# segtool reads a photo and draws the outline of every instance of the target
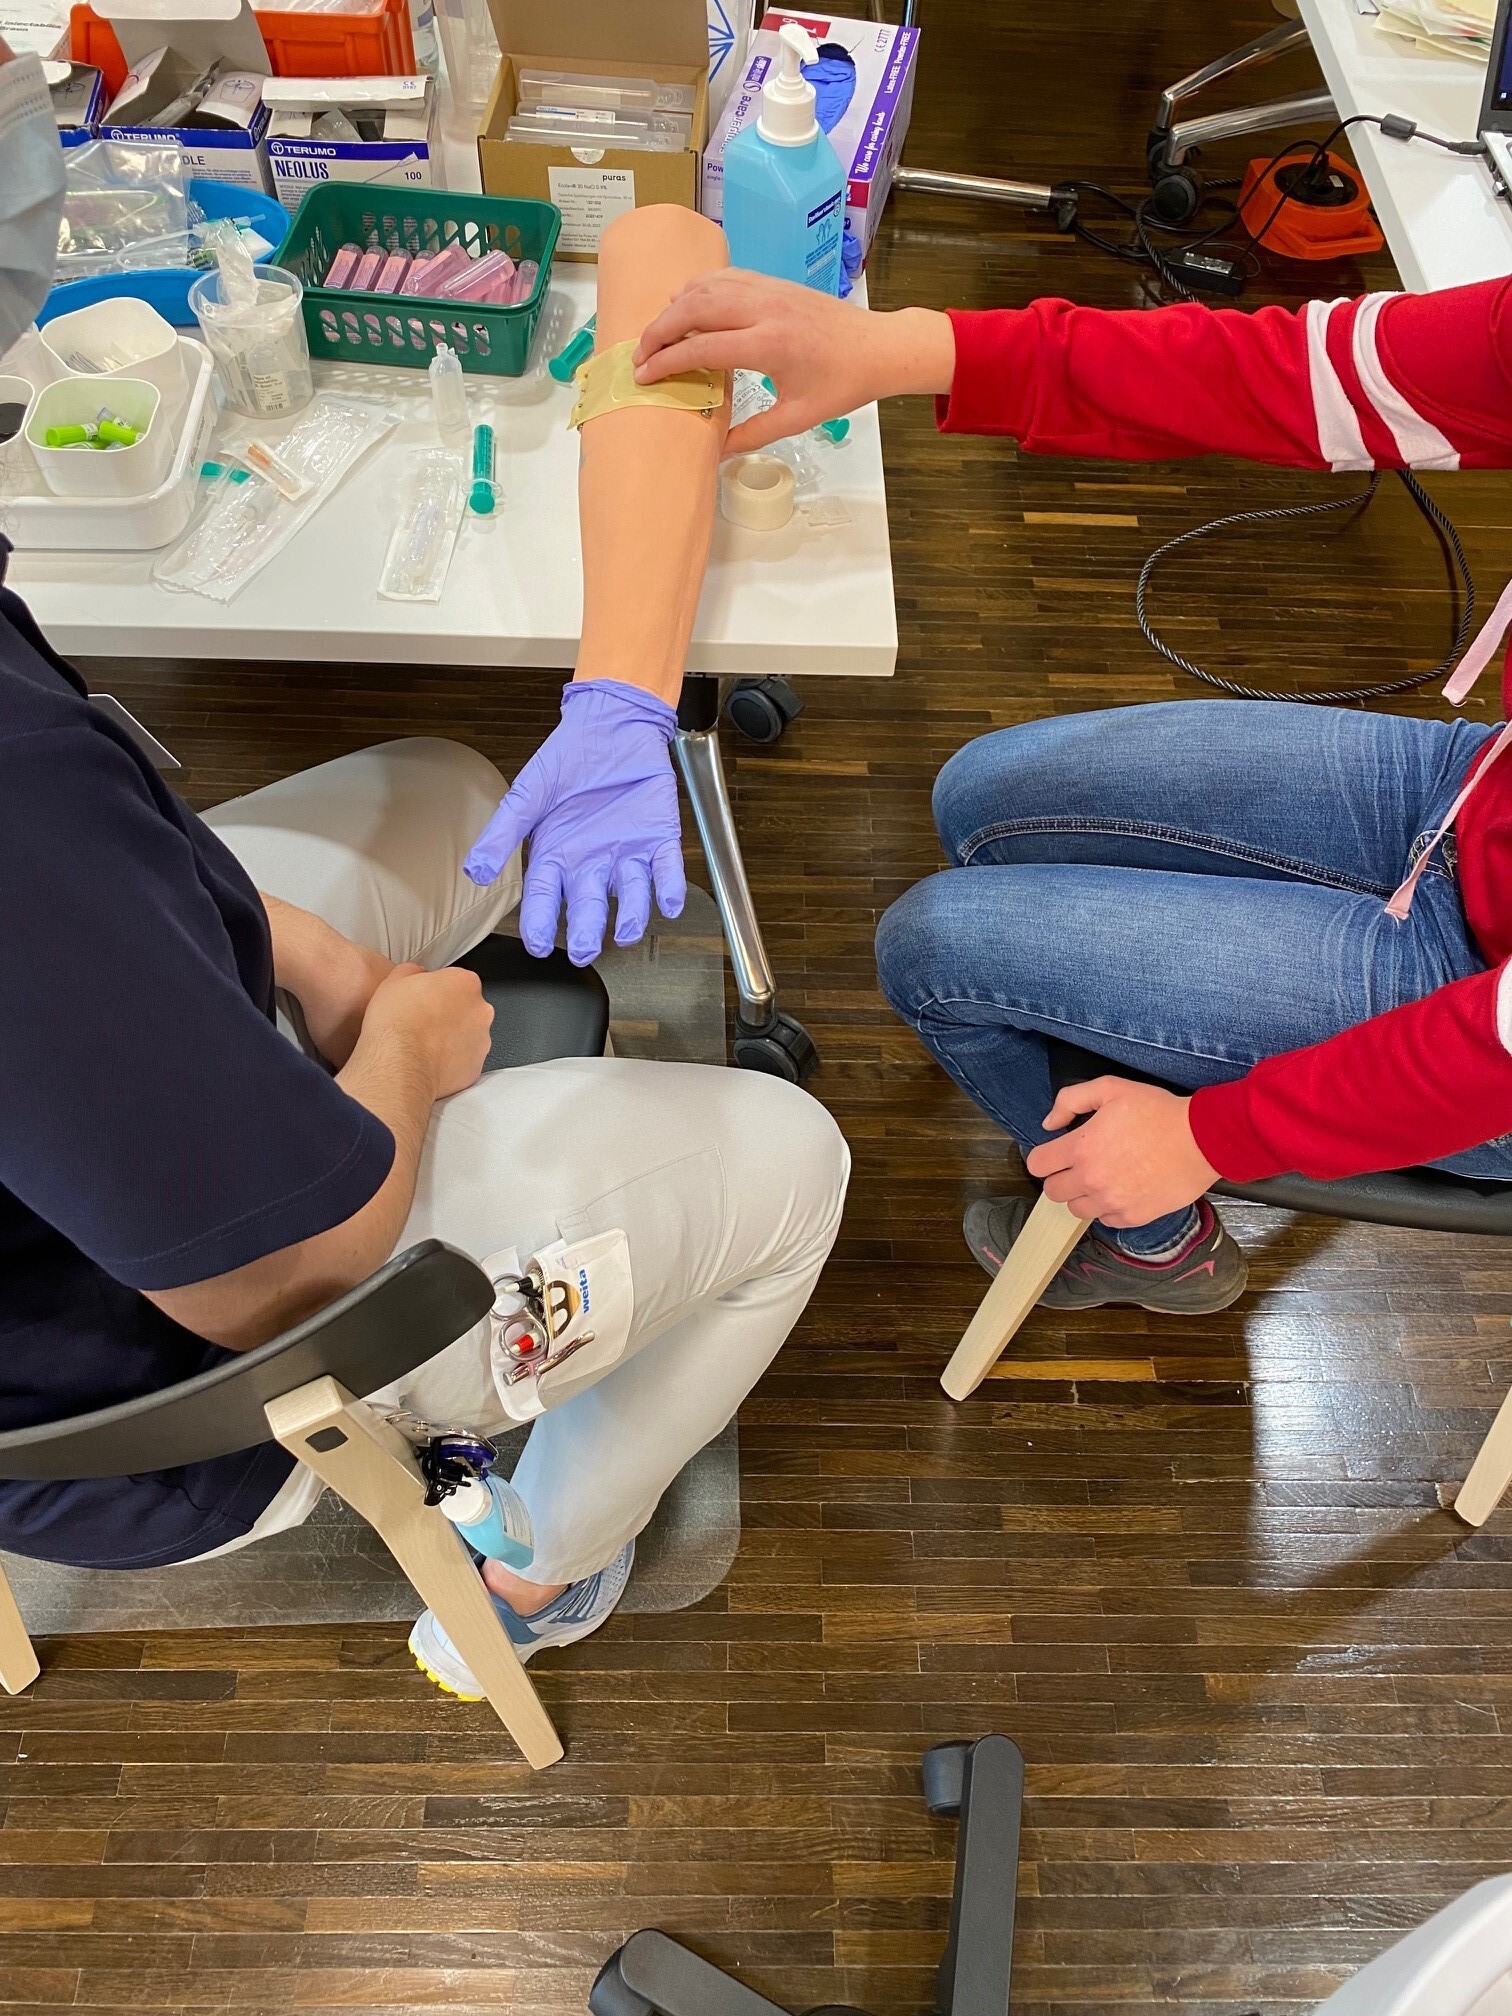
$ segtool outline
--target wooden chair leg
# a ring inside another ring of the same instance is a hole
[[[529,1764],[538,1769],[559,1760],[564,1748],[496,1613],[481,1580],[444,1514],[424,1503],[425,1487],[412,1453],[403,1437],[330,1377],[315,1380],[267,1405],[267,1417],[277,1441],[312,1469],[377,1531],[457,1648]]]
[[[39,1676],[40,1666],[4,1572],[0,1568],[0,1686],[11,1695],[20,1693]]]
[[[1504,1400],[1452,1508],[1457,1516],[1473,1527],[1481,1527],[1496,1508],[1512,1481],[1512,1391]]]
[[[941,1383],[948,1396],[964,1400],[986,1376],[1086,1229],[1086,1223],[1061,1204],[1041,1195],[943,1373]]]

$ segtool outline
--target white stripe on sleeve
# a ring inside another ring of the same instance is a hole
[[[1345,304],[1343,298],[1330,302],[1311,300],[1306,307],[1306,331],[1310,380],[1320,453],[1334,472],[1371,470],[1374,465],[1365,445],[1358,418],[1327,353],[1327,329],[1333,312]]]
[[[1501,968],[1496,990],[1496,1016],[1498,1037],[1503,1049],[1512,1052],[1512,960]]]
[[[1402,459],[1411,468],[1433,470],[1459,470],[1459,452],[1433,424],[1421,416],[1387,376],[1378,352],[1377,321],[1386,303],[1399,297],[1392,294],[1371,294],[1361,303],[1353,329],[1352,354],[1365,394],[1392,435]]]

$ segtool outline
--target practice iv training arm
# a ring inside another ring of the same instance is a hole
[[[1512,280],[1498,279],[1430,295],[1380,295],[1249,313],[1185,303],[1153,311],[1106,311],[1043,298],[1022,309],[952,312],[957,361],[951,392],[937,404],[944,431],[1011,435],[1032,452],[1130,459],[1172,459],[1214,452],[1285,465],[1332,469],[1499,467],[1512,465]]]
[[[467,860],[467,874],[481,883],[493,880],[518,845],[530,842],[519,924],[523,941],[539,957],[551,949],[565,901],[569,956],[584,965],[601,951],[611,893],[617,901],[615,942],[632,944],[648,927],[652,887],[664,915],[677,916],[685,898],[676,779],[669,756],[683,671],[707,562],[721,454],[729,420],[728,387],[722,384],[706,412],[639,403],[601,407],[581,423],[579,498],[585,604],[575,679],[564,691],[561,723],[519,776]],[[654,206],[626,213],[607,227],[600,243],[596,358],[636,341],[644,325],[688,282],[728,262],[720,227],[679,206]]]

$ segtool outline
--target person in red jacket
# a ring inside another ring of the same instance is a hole
[[[1023,724],[970,743],[940,773],[933,807],[950,868],[911,889],[880,920],[877,961],[884,992],[960,1086],[1017,1139],[1046,1191],[1092,1224],[1044,1298],[1058,1307],[1130,1301],[1161,1310],[1211,1311],[1243,1292],[1244,1259],[1204,1199],[1210,1184],[1295,1171],[1325,1179],[1423,1163],[1512,1180],[1512,762],[1500,768],[1504,730],[1289,704],[1204,701],[1125,708]],[[774,380],[778,404],[730,433],[728,452],[744,453],[880,397],[933,393],[942,430],[1011,436],[1031,452],[1159,459],[1217,453],[1318,470],[1512,466],[1512,278],[1428,296],[1382,295],[1242,313],[1188,305],[1127,313],[1049,301],[989,312],[870,311],[737,271],[695,283],[646,329],[637,359],[643,382],[696,366],[755,369]],[[1052,1097],[1047,1044],[1058,1037],[1174,1087],[1101,1077]],[[1027,1214],[1023,1199],[984,1200],[967,1211],[967,1241],[992,1272]],[[1450,686],[1455,697],[1496,648],[1512,614],[1510,590]]]

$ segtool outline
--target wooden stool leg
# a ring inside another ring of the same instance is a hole
[[[991,1369],[1087,1227],[1066,1206],[1041,1195],[955,1351],[940,1381],[951,1398],[961,1401],[971,1393]]]
[[[0,1686],[11,1695],[20,1693],[39,1676],[40,1667],[12,1592],[2,1570],[0,1570]]]
[[[451,1639],[528,1762],[538,1770],[564,1755],[560,1740],[495,1611],[490,1597],[449,1522],[436,1508],[425,1505],[425,1487],[411,1451],[403,1437],[329,1377],[315,1380],[267,1405],[267,1418],[278,1441],[312,1469],[376,1530]]]
[[[1481,1527],[1496,1508],[1512,1480],[1512,1392],[1508,1392],[1452,1508],[1457,1516],[1472,1527]]]

